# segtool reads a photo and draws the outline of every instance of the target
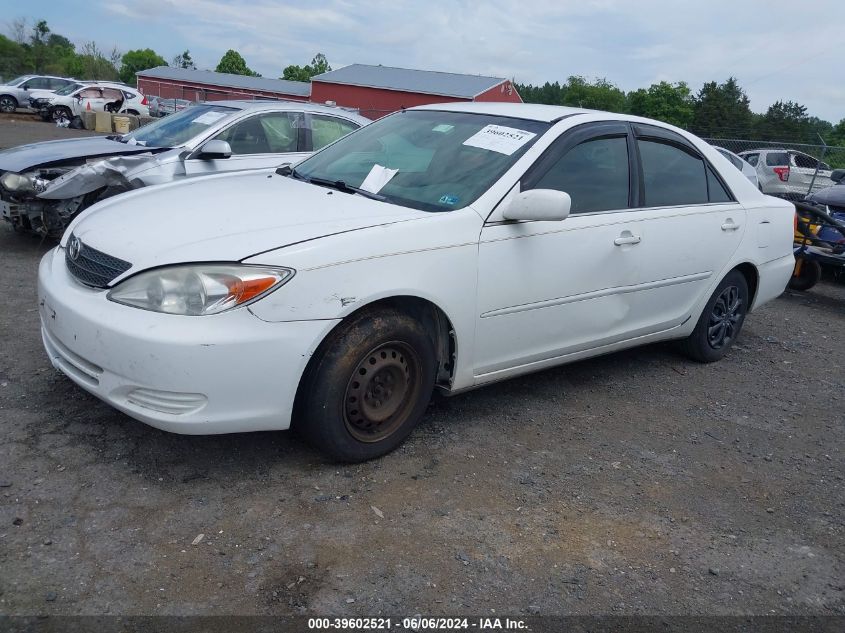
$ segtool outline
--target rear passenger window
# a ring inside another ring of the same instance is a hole
[[[572,201],[571,213],[584,213],[628,208],[629,192],[629,168],[626,137],[591,139],[569,150],[544,174],[535,182],[530,185],[530,189],[552,189],[568,193]]]
[[[817,169],[818,161],[812,157],[801,154],[795,154],[793,155],[796,167],[802,168],[813,169]]]
[[[709,200],[712,203],[729,202],[733,201],[731,196],[722,184],[718,177],[713,172],[708,166],[707,171],[707,177]]]
[[[351,122],[339,118],[316,115],[311,115],[312,140],[313,150],[315,151],[320,149],[357,129],[359,126]]]
[[[638,143],[644,179],[645,206],[650,207],[701,204],[708,202],[708,179],[705,165],[702,159],[675,146],[657,141],[641,139]]]
[[[789,155],[785,152],[771,152],[766,155],[766,166],[789,166]]]

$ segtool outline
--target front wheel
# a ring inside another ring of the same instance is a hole
[[[63,119],[71,120],[73,118],[72,113],[68,107],[62,106],[55,106],[51,112],[51,116],[53,121],[59,121]]]
[[[712,294],[701,315],[692,334],[680,344],[683,352],[694,360],[704,363],[718,361],[725,355],[736,340],[740,332],[749,307],[749,296],[747,283],[744,276],[739,271],[733,270],[725,277]]]
[[[14,113],[18,106],[17,102],[15,98],[8,95],[0,96],[0,111],[7,113]]]
[[[414,319],[392,308],[375,312],[364,312],[338,327],[319,348],[303,380],[297,404],[297,414],[294,426],[313,446],[340,461],[360,462],[386,454],[403,442],[422,418],[433,390],[436,368],[436,360],[432,341],[425,329]]]

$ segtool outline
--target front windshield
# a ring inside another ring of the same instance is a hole
[[[472,203],[494,183],[551,125],[547,123],[484,114],[423,110],[399,112],[379,120],[345,137],[296,166],[294,175],[317,182],[324,181],[365,190],[395,204],[426,211],[449,211],[462,208]]]
[[[235,108],[204,104],[199,104],[188,108],[142,127],[121,137],[121,141],[133,144],[140,144],[152,147],[179,147],[203,132],[211,125],[230,115],[241,111]]]
[[[81,84],[76,84],[72,83],[59,90],[55,91],[55,94],[61,96],[66,96],[71,94],[77,90],[83,87]]]
[[[16,86],[26,80],[32,77],[30,76],[20,76],[8,82],[6,85],[12,86]]]

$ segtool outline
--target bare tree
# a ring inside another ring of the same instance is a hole
[[[109,54],[108,59],[116,69],[120,67],[121,63],[122,53],[115,44]]]
[[[12,40],[21,45],[27,43],[28,22],[26,18],[16,18],[8,23],[8,31]]]

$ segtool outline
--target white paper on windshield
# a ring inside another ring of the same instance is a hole
[[[514,128],[491,124],[483,128],[478,132],[464,141],[463,145],[475,147],[492,151],[507,155],[511,155],[537,135],[537,134]]]
[[[191,123],[197,123],[206,125],[210,125],[222,118],[226,116],[226,113],[223,113],[215,111],[209,111],[193,119]]]
[[[361,184],[360,188],[371,193],[378,193],[395,175],[400,170],[396,169],[389,169],[381,165],[375,164],[367,176]]]

